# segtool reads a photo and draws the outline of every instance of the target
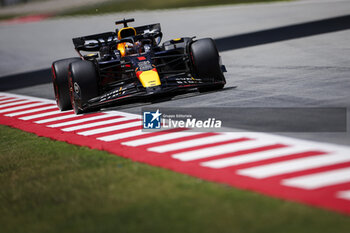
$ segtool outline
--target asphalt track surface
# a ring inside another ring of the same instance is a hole
[[[82,17],[55,19],[36,23],[12,25],[0,25],[0,90],[20,94],[53,99],[53,93],[49,68],[53,60],[75,56],[71,41],[72,37],[113,30],[113,22],[118,18],[134,17],[137,25],[160,22],[165,36],[164,40],[184,36],[211,37],[215,39],[228,71],[226,78],[228,82],[226,88],[221,92],[202,94],[193,92],[177,96],[170,100],[161,100],[157,103],[136,103],[113,108],[121,111],[140,114],[143,106],[158,108],[169,107],[205,107],[197,113],[204,117],[212,115],[211,107],[218,107],[228,127],[237,126],[237,122],[233,122],[234,117],[229,110],[233,108],[271,108],[334,107],[349,108],[350,94],[350,1],[298,1],[290,3],[276,3],[173,10],[124,13],[90,17]],[[346,132],[338,133],[279,133],[293,137],[338,144],[350,145],[349,126]],[[253,124],[260,124],[262,118],[242,111],[242,119],[250,119]],[[265,116],[282,118],[266,111]],[[335,124],[330,120],[329,124]]]

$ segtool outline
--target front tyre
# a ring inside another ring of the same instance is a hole
[[[192,64],[196,77],[200,79],[205,83],[208,83],[208,86],[197,88],[200,92],[216,90],[222,89],[226,83],[225,78],[221,69],[220,58],[218,51],[214,42],[211,38],[204,38],[193,42],[190,47],[190,51],[192,60]]]
[[[52,78],[53,86],[55,94],[55,97],[57,105],[61,111],[69,110],[73,109],[71,104],[69,91],[68,76],[68,68],[70,63],[75,62],[80,60],[80,58],[67,58],[69,59],[64,59],[53,62],[52,67]]]
[[[86,61],[81,60],[70,64],[69,69],[69,86],[71,103],[74,110],[76,114],[80,114],[86,112],[85,108],[86,102],[92,98],[97,97],[99,93],[98,82],[99,81],[95,66],[92,62]]]

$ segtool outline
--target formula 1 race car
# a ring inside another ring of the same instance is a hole
[[[162,34],[160,24],[154,24],[136,27],[130,27],[127,25],[135,19],[125,19],[114,23],[118,25],[123,23],[123,27],[115,32],[109,32],[81,37],[73,38],[73,44],[80,57],[64,59],[53,62],[52,67],[52,77],[57,105],[62,111],[69,110],[73,108],[76,114],[98,109],[107,105],[120,103],[123,101],[138,98],[144,98],[188,88],[196,88],[201,92],[222,89],[226,83],[223,73],[227,71],[223,65],[214,41],[209,38],[195,40],[195,37],[190,37],[179,38],[167,41],[160,45]]]

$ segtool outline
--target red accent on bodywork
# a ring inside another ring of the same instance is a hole
[[[139,77],[144,71],[137,71],[136,69],[136,75],[138,79]],[[152,71],[157,72],[157,69],[155,68],[153,68]]]
[[[144,71],[137,71],[136,74],[137,78],[141,77],[140,76],[143,72]]]

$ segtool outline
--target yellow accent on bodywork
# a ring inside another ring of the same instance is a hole
[[[151,70],[150,70],[142,72],[139,76],[139,79],[143,86],[144,87],[151,87],[161,85],[160,79],[157,71]]]
[[[173,39],[173,41],[179,41],[183,38],[175,38],[177,39]]]
[[[131,27],[125,27],[121,29],[118,31],[118,40],[121,40],[122,39],[121,34],[122,31],[133,30],[134,36],[136,35],[136,31],[135,28]]]

